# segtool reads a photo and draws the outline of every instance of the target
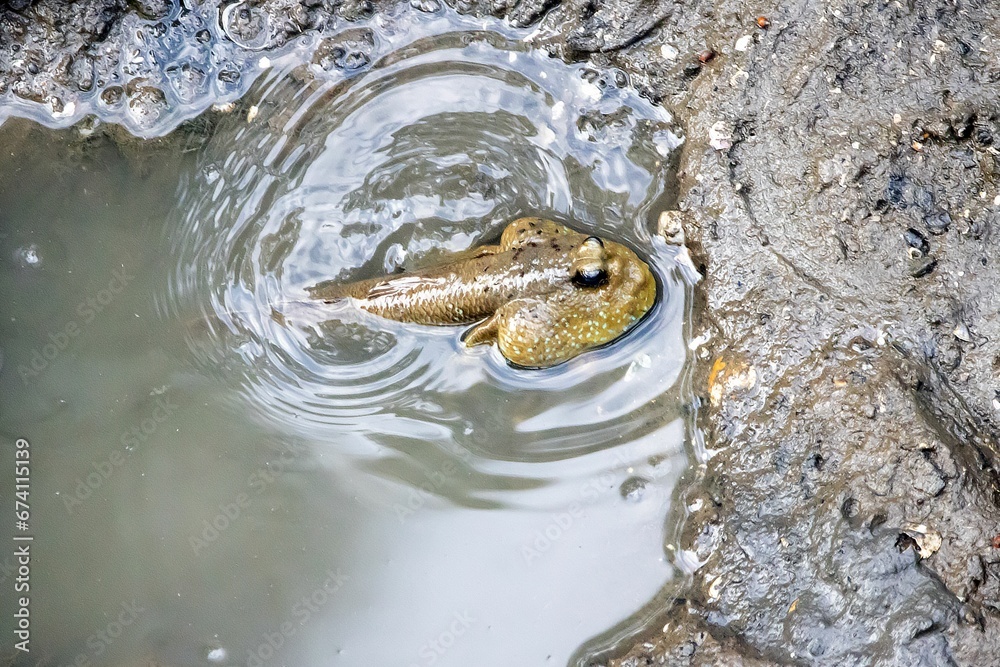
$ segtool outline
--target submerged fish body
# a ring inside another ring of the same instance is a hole
[[[648,265],[621,244],[580,233],[551,221],[538,218],[523,218],[508,224],[498,245],[483,246],[446,263],[403,274],[344,284],[327,281],[308,289],[313,298],[333,302],[349,298],[361,309],[395,321],[432,325],[458,325],[479,322],[464,335],[466,345],[497,344],[505,359],[518,366],[538,368],[553,366],[620,337],[644,316],[655,302],[656,284]]]

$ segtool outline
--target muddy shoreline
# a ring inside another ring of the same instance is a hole
[[[686,213],[685,238],[702,275],[693,333],[708,340],[696,353],[700,424],[712,455],[679,494],[687,511],[679,520],[680,547],[702,563],[688,583],[657,602],[656,619],[629,641],[607,648],[608,665],[1000,665],[1000,382],[1000,298],[995,287],[1000,218],[1000,99],[1000,24],[997,9],[984,2],[818,2],[752,5],[731,1],[598,0],[589,2],[458,2],[459,11],[491,14],[536,27],[535,41],[558,57],[591,60],[599,70],[617,69],[644,95],[667,106],[687,132],[679,164],[678,207]],[[118,58],[131,39],[129,20],[160,20],[183,41],[206,29],[254,45],[254,58],[333,22],[393,11],[394,3],[262,1],[232,14],[228,27],[179,17],[172,2],[93,2],[81,13],[55,2],[11,2],[0,14],[0,94],[42,104],[62,119],[72,94],[116,104],[112,73],[125,71]],[[118,87],[135,122],[154,117],[166,99],[179,94],[139,83]],[[241,65],[216,64],[182,74],[198,89],[211,76],[225,83]]]

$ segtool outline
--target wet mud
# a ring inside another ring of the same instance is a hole
[[[984,3],[802,3],[777,7],[719,3],[711,13],[704,5],[671,15],[644,43],[670,45],[690,63],[699,48],[717,52],[687,80],[665,64],[641,44],[608,57],[641,80],[684,120],[688,138],[682,157],[679,207],[689,212],[686,236],[705,279],[695,334],[711,338],[699,353],[703,406],[700,419],[711,455],[700,478],[687,489],[678,547],[693,552],[701,565],[653,630],[610,664],[1000,665],[996,630],[1000,621],[1000,503],[997,462],[997,297],[994,289],[998,214],[996,171],[995,15]]]
[[[537,29],[532,39],[558,57],[589,60],[598,72],[617,72],[642,94],[668,108],[687,131],[680,159],[677,203],[694,263],[703,276],[692,330],[697,347],[698,417],[708,454],[697,459],[679,496],[682,515],[667,518],[667,547],[692,573],[624,627],[582,649],[580,663],[615,665],[1000,665],[1000,381],[1000,294],[996,289],[1000,217],[1000,101],[1000,20],[989,2],[792,1],[786,4],[656,0],[455,2],[462,12],[494,14]],[[151,2],[94,2],[80,15],[56,2],[19,2],[0,11],[0,94],[40,104],[72,95],[101,95],[121,63],[108,55],[128,52],[130,17],[161,21],[182,40],[198,38],[172,4]],[[213,59],[213,76],[238,70],[249,54],[278,48],[333,21],[394,12],[391,4],[276,1],[232,4],[229,26],[210,21],[203,27],[246,45],[230,53],[234,66]],[[145,106],[179,92],[122,82],[122,90],[139,120]],[[331,62],[357,62],[345,48],[331,48]],[[424,11],[438,11],[436,0],[413,0]]]

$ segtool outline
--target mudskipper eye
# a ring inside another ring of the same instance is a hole
[[[571,279],[572,283],[578,287],[582,287],[589,288],[598,287],[606,283],[608,279],[607,272],[602,268],[595,266],[581,268],[574,272]]]
[[[575,286],[585,288],[593,288],[601,286],[608,281],[607,266],[607,254],[602,240],[594,235],[586,238],[576,250],[575,257],[571,269],[571,281]]]

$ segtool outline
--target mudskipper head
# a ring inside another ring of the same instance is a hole
[[[648,265],[631,250],[623,245],[595,236],[585,236],[560,226],[561,233],[574,241],[568,252],[565,278],[550,293],[512,302],[511,307],[501,310],[497,328],[497,340],[501,352],[513,365],[531,368],[550,367],[566,361],[587,350],[605,345],[624,335],[651,309],[656,297],[656,282]]]

